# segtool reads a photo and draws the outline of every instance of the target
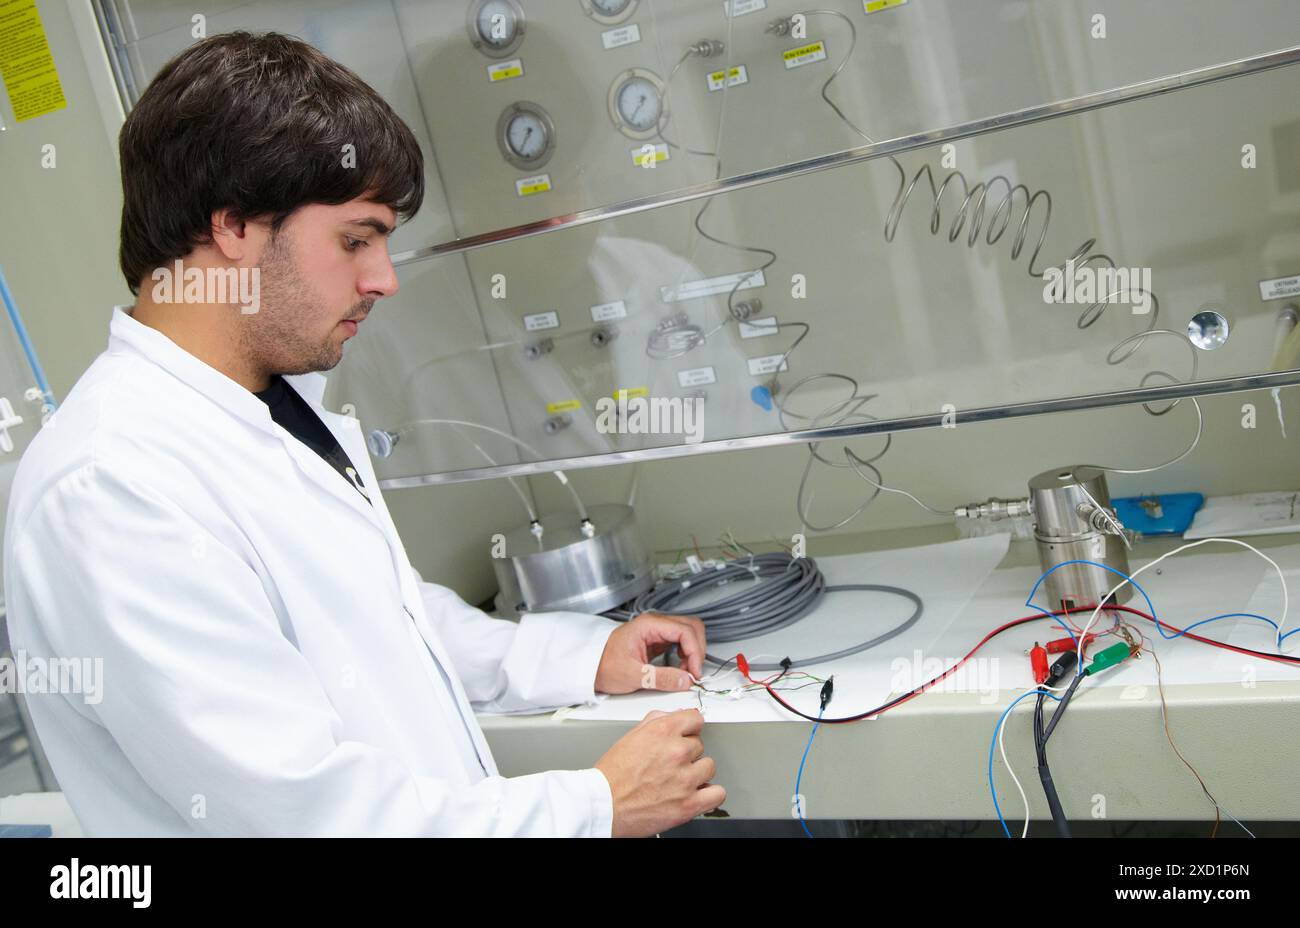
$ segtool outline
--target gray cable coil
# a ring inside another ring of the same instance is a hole
[[[868,650],[904,632],[918,621],[923,611],[923,600],[916,593],[896,586],[873,584],[844,584],[828,586],[814,559],[779,552],[756,555],[730,563],[723,570],[711,570],[679,580],[663,583],[635,598],[629,611],[631,616],[646,612],[695,616],[704,622],[710,642],[723,643],[760,636],[790,626],[814,608],[825,593],[848,591],[883,592],[903,597],[915,605],[914,613],[898,626],[878,636],[848,648],[790,662],[790,668],[832,661]],[[731,582],[754,579],[765,581],[746,585],[741,591],[693,609],[680,609],[680,603],[699,592]],[[781,670],[781,663],[750,663],[750,669],[762,671]],[[706,660],[720,666],[728,662],[706,653]]]

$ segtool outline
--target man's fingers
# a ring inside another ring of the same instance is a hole
[[[654,666],[649,678],[650,690],[670,692],[689,690],[693,684],[693,678],[688,672],[679,668]]]
[[[713,758],[701,756],[695,759],[691,766],[691,771],[696,781],[707,786],[716,774],[716,763]]]
[[[693,800],[693,805],[695,809],[694,815],[698,816],[718,808],[726,801],[726,791],[722,786],[715,784],[707,784],[698,790]]]
[[[706,648],[702,621],[692,618],[654,614],[654,622],[646,622],[646,630],[652,638],[647,639],[647,648],[656,640],[676,645],[681,656],[683,666],[695,677],[701,676],[703,671],[703,662]]]
[[[698,761],[704,756],[705,750],[703,742],[701,738],[697,736],[690,736],[685,739],[689,747],[689,752],[688,756],[692,764]]]
[[[700,733],[704,725],[703,715],[696,709],[684,709],[672,713],[679,734],[688,736]]]

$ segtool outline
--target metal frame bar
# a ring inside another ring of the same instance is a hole
[[[688,187],[673,192],[657,194],[461,238],[393,255],[393,263],[399,266],[630,215],[757,186],[784,179],[906,152],[943,143],[1098,109],[1174,91],[1300,63],[1300,45],[1281,50],[1032,107],[945,128],[923,132]]]
[[[542,461],[474,468],[444,473],[379,480],[381,489],[396,489],[513,476],[522,476],[645,461],[662,460],[727,451],[774,447],[879,434],[941,427],[950,414],[940,413],[687,444],[623,451],[616,451]],[[954,421],[963,424],[1130,405],[1160,401],[1300,385],[1300,370],[1158,386],[957,411]]]

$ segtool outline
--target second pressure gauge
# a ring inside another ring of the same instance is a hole
[[[638,67],[624,72],[617,76],[610,88],[608,98],[609,113],[614,125],[624,134],[633,139],[650,139],[658,134],[661,123],[667,119],[664,97],[664,83],[652,72]]]
[[[467,11],[467,28],[471,42],[477,50],[490,57],[504,58],[514,53],[523,41],[525,30],[525,16],[518,0],[472,0]]]
[[[632,15],[638,5],[638,0],[579,0],[585,13],[594,20],[604,25],[613,25],[623,22]]]
[[[498,121],[497,130],[498,145],[503,156],[513,166],[527,170],[539,168],[550,160],[555,146],[555,128],[550,116],[542,107],[534,103],[522,101],[510,105],[502,113]]]

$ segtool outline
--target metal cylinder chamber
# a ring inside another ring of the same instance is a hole
[[[1065,606],[1096,606],[1122,579],[1120,574],[1093,565],[1067,563],[1073,561],[1091,561],[1127,575],[1129,571],[1123,528],[1112,509],[1104,471],[1093,466],[1073,466],[1046,471],[1034,477],[1029,483],[1035,522],[1034,530],[1041,567],[1045,574],[1057,567],[1045,580],[1035,602],[1053,609]],[[1127,584],[1114,597],[1120,604],[1130,599],[1133,589]]]
[[[539,539],[527,525],[505,535],[504,556],[493,558],[493,565],[500,588],[496,601],[498,614],[512,618],[524,612],[566,611],[598,613],[622,604],[650,588],[654,581],[653,563],[639,535],[633,510],[625,505],[607,504],[587,508],[593,534],[585,534],[578,515],[572,510],[540,517],[542,533]]]

